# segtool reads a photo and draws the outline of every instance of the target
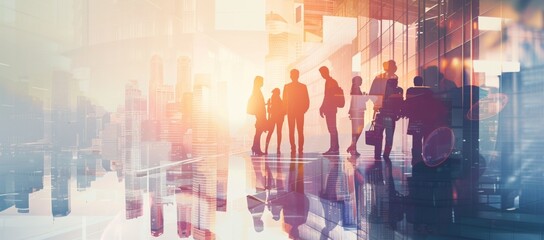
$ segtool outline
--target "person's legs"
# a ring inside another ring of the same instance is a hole
[[[412,140],[413,144],[412,149],[412,166],[413,166],[418,163],[422,160],[422,134],[416,134],[412,135]]]
[[[282,137],[282,133],[283,117],[279,119],[278,119],[276,123],[277,127],[276,126],[277,136],[277,153],[280,153],[281,143]]]
[[[291,147],[291,153],[295,153],[296,152],[296,148],[294,136],[295,126],[295,115],[293,114],[289,114],[287,115],[288,121],[289,135],[289,139]],[[300,131],[299,134],[300,136]]]
[[[331,146],[333,151],[339,151],[339,140],[337,128],[336,119],[336,113],[335,113],[331,115],[332,129],[331,135],[332,139],[332,143]]]
[[[252,149],[255,154],[262,154],[262,151],[260,149],[260,139],[263,132],[263,130],[259,127],[257,127],[256,130],[253,142],[253,146]]]
[[[395,128],[396,123],[392,118],[388,117],[384,120],[386,138],[384,152],[384,157],[389,157],[390,153],[392,149],[393,139]]]
[[[269,143],[272,135],[274,131],[275,124],[272,124],[271,128],[268,131],[266,139],[265,150],[265,154],[269,153],[268,152]]]
[[[253,141],[252,150],[253,153],[259,153],[260,149],[260,136],[262,132],[261,132],[259,123],[259,119],[257,118],[256,117],[255,129],[255,133]]]
[[[330,136],[330,147],[328,153],[329,151],[336,152],[337,152],[339,148],[338,139],[338,132],[336,126],[336,115],[335,113],[331,113],[325,115],[327,126]]]
[[[298,141],[299,147],[298,151],[299,153],[303,153],[304,141],[304,113],[297,115],[296,122],[298,134]]]
[[[351,123],[352,121],[352,139],[350,147],[348,149],[348,153],[353,153],[351,154],[359,155],[359,153],[357,151],[357,143],[360,136],[362,132],[364,127],[363,123],[363,119],[362,117],[360,118],[352,118]]]
[[[381,159],[382,145],[383,140],[384,124],[383,118],[377,116],[375,122],[376,120],[375,130],[379,136],[380,138],[374,148],[374,155],[375,159]]]
[[[351,142],[350,146],[348,147],[347,152],[350,153],[355,150],[354,149],[356,144],[356,140],[355,136],[357,135],[357,126],[358,128],[357,120],[355,118],[351,118],[352,135]]]

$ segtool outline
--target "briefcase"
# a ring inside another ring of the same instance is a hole
[[[379,131],[377,131],[376,126],[376,112],[374,112],[374,117],[371,123],[369,130],[365,131],[365,143],[368,145],[377,146],[375,145],[379,144],[382,139],[381,137],[382,137]]]

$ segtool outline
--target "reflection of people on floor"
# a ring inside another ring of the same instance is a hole
[[[384,164],[385,166],[384,176],[386,187],[387,185],[387,191],[389,200],[388,205],[389,203],[389,209],[388,222],[390,227],[395,230],[399,221],[403,220],[404,216],[405,209],[404,202],[404,197],[397,191],[396,191],[393,173],[393,168],[391,160],[389,158],[385,158]]]
[[[337,98],[338,90],[340,88],[336,80],[331,77],[328,68],[324,66],[318,69],[321,75],[325,80],[324,95],[322,104],[319,110],[320,115],[322,118],[325,117],[327,126],[330,136],[330,148],[322,155],[339,155],[339,144],[337,127],[336,122],[336,115],[338,106],[336,98]]]
[[[285,113],[285,108],[282,100],[280,96],[280,89],[278,88],[273,89],[271,98],[267,101],[268,119],[268,133],[266,139],[265,154],[268,154],[268,148],[270,140],[275,128],[277,133],[277,154],[281,153],[280,149],[281,147],[282,131],[282,127],[284,119]]]
[[[287,190],[285,186],[286,180],[286,176],[284,176],[283,171],[284,168],[288,168],[290,163],[283,163],[277,158],[267,158],[266,164],[270,166],[269,168],[268,166],[270,179],[271,184],[270,185],[271,187],[268,192],[267,201],[269,210],[272,214],[274,220],[278,221],[280,218],[280,213],[283,207],[281,203],[281,198],[285,195]]]
[[[255,128],[255,133],[253,141],[252,150],[252,155],[264,155],[260,148],[260,142],[261,134],[265,131],[266,123],[266,113],[264,97],[261,91],[263,84],[263,78],[260,76],[256,76],[254,80],[253,90],[247,105],[247,114],[255,115],[256,119]]]
[[[289,169],[291,172],[291,163],[288,162],[282,163],[278,157],[270,157],[266,156],[264,160],[259,157],[253,157],[251,160],[255,174],[255,189],[256,193],[251,195],[246,196],[249,211],[252,215],[255,231],[260,232],[264,229],[262,217],[266,207],[272,214],[272,218],[277,221],[280,219],[281,212],[285,205],[292,204],[294,203],[290,202],[298,197],[292,197],[291,188],[286,186],[285,182],[297,181],[296,177],[297,177],[295,170],[288,176],[284,176],[283,169]],[[296,218],[299,216],[295,214],[294,217]],[[288,179],[285,177],[292,178],[294,179]]]
[[[261,232],[264,230],[264,226],[263,222],[262,217],[265,207],[265,202],[264,200],[266,196],[265,192],[261,192],[254,195],[247,195],[246,197],[248,208],[252,216],[255,231],[257,232]]]
[[[342,202],[348,197],[346,177],[343,171],[341,171],[340,160],[340,156],[324,156],[328,161],[329,169],[328,173],[324,173],[322,177],[326,178],[324,187],[320,192],[319,196],[323,209],[325,221],[325,225],[321,231],[321,239],[327,239],[330,235],[330,231],[340,224],[342,220]]]
[[[264,228],[262,217],[263,213],[268,201],[267,196],[270,191],[268,191],[272,188],[274,180],[273,181],[270,166],[267,165],[270,159],[265,159],[254,157],[252,157],[251,160],[253,166],[253,170],[255,174],[255,189],[256,193],[252,195],[247,195],[246,198],[248,206],[248,209],[252,215],[253,222],[254,226],[256,232],[261,232]]]
[[[289,132],[289,137],[291,148],[291,154],[296,154],[296,147],[294,133],[295,135],[295,124],[297,129],[298,135],[298,150],[299,154],[303,154],[304,136],[304,115],[309,107],[309,98],[308,91],[306,85],[299,82],[299,71],[296,69],[292,69],[290,73],[290,77],[292,81],[284,86],[283,95],[283,102],[286,110],[288,122]]]
[[[430,122],[432,114],[434,114],[432,103],[433,103],[433,94],[430,88],[423,86],[423,78],[417,75],[414,79],[414,86],[406,90],[406,99],[404,105],[403,114],[409,118],[407,133],[408,135],[412,135],[412,143],[413,143],[411,151],[412,155],[412,166],[422,161],[422,144],[424,136],[427,136],[432,130],[431,126],[432,122]]]
[[[300,228],[307,220],[309,209],[309,200],[304,191],[304,167],[303,163],[296,163],[290,163],[289,172],[289,176],[288,193],[283,197],[279,199],[283,207],[284,223],[284,228],[288,233],[290,239],[301,239],[300,232]]]
[[[360,136],[364,127],[364,113],[366,109],[366,104],[370,97],[370,96],[362,92],[360,88],[362,84],[362,79],[359,75],[352,78],[352,85],[350,93],[351,97],[349,112],[349,117],[351,121],[352,129],[352,139],[351,144],[346,151],[353,156],[359,156],[360,154],[357,150],[357,143]]]
[[[407,200],[409,203],[407,207],[407,220],[413,224],[414,230],[417,235],[427,235],[435,233],[451,222],[452,216],[452,204],[453,202],[451,172],[447,169],[442,169],[439,171],[435,168],[427,167],[424,163],[419,163],[413,166],[412,172],[412,176],[408,178],[408,187],[409,193]]]
[[[394,231],[391,229],[390,224],[392,220],[390,214],[392,209],[389,203],[391,201],[388,187],[389,179],[384,177],[384,169],[382,161],[376,161],[364,169],[364,181],[365,181],[363,193],[366,193],[364,197],[368,199],[364,201],[371,204],[363,213],[368,222],[368,239],[394,239]],[[358,223],[360,229],[362,223]],[[358,194],[359,197],[362,194]]]
[[[385,130],[386,139],[385,140],[385,146],[383,150],[383,157],[388,158],[392,149],[393,137],[395,129],[396,121],[401,117],[401,113],[403,102],[403,89],[398,86],[398,79],[393,78],[386,81],[387,82],[383,99],[383,103],[376,117],[376,124],[375,128],[383,140],[383,131]],[[379,140],[375,147],[374,153],[375,159],[380,159],[382,150],[382,140]]]
[[[326,221],[325,220],[325,225],[321,231],[321,239],[328,239],[331,235],[331,231],[336,227],[340,225],[345,226],[356,225],[356,210],[355,192],[354,169],[351,161],[357,161],[353,159],[342,161],[339,156],[324,156],[328,161],[329,168],[328,172],[323,174],[325,181],[324,186],[319,195]]]

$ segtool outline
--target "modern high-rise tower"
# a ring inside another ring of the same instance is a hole
[[[143,201],[142,190],[140,184],[140,180],[136,175],[136,171],[142,168],[140,149],[141,139],[141,124],[146,112],[146,102],[138,88],[137,82],[131,80],[125,87],[125,142],[124,146],[125,150],[125,186],[126,214],[126,218],[130,219],[142,216],[143,212]]]
[[[176,90],[175,95],[176,93],[176,102],[182,102],[183,100],[183,94],[187,92],[191,92],[192,90],[192,63],[190,58],[186,56],[182,56],[178,58],[177,63],[177,73]]]
[[[210,75],[204,74],[197,74],[193,94],[193,137],[192,142],[193,152],[196,157],[203,157],[203,159],[194,163],[192,191],[193,192],[192,217],[193,237],[196,239],[215,239],[214,229],[217,203],[217,156],[217,124],[214,117],[215,103],[212,92]]]
[[[149,119],[154,120],[158,119],[159,115],[158,111],[159,111],[158,107],[157,96],[158,91],[163,84],[163,64],[162,59],[159,55],[154,55],[151,59],[150,71],[149,88]]]

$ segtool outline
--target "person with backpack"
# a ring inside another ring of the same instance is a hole
[[[330,76],[329,70],[325,65],[319,68],[320,75],[325,79],[324,99],[321,106],[319,110],[321,118],[325,117],[327,125],[328,130],[330,135],[330,148],[322,155],[339,155],[339,146],[338,133],[336,123],[336,118],[337,108],[341,108],[344,106],[345,102],[342,89],[338,85],[337,81]]]

